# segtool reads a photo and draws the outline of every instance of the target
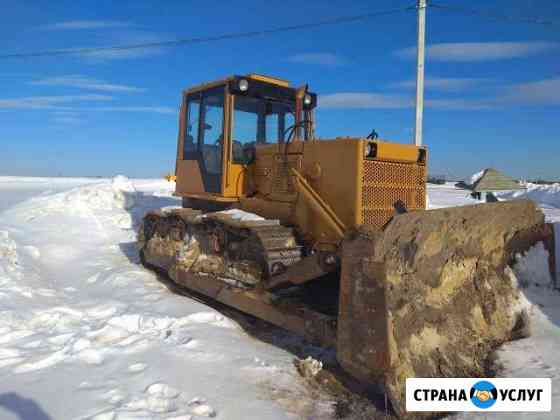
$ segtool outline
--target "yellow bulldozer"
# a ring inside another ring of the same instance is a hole
[[[139,234],[140,257],[146,265],[164,272],[177,284],[222,303],[289,330],[321,345],[335,347],[340,365],[359,380],[384,386],[397,413],[404,414],[404,380],[411,375],[436,375],[446,365],[450,373],[484,375],[483,364],[477,357],[507,338],[517,319],[505,309],[502,317],[494,316],[498,304],[509,305],[516,295],[507,270],[515,253],[522,252],[547,234],[542,214],[529,202],[493,203],[454,209],[426,211],[427,148],[379,140],[375,132],[362,138],[317,139],[314,132],[317,95],[304,86],[295,88],[283,79],[253,74],[231,77],[191,88],[183,92],[176,157],[176,196],[182,197],[183,209],[153,211],[145,216]]]

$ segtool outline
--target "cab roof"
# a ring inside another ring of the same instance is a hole
[[[244,76],[234,75],[225,78],[210,82],[203,83],[184,90],[184,93],[187,94],[202,91],[218,86],[223,85],[233,80],[241,78],[245,78],[250,80],[254,80],[277,86],[286,88],[290,87],[290,82],[284,79],[272,76],[271,76],[252,73]]]
[[[198,95],[213,89],[222,87],[227,87],[230,94],[246,96],[268,100],[278,101],[286,103],[295,103],[297,100],[297,95],[298,89],[291,87],[289,82],[286,80],[270,76],[255,74],[249,74],[247,75],[235,75],[219,80],[198,85],[188,89],[183,92],[185,98]],[[306,94],[312,99],[303,107],[306,109],[312,109],[316,107],[317,103],[317,94],[307,91]],[[244,79],[249,81],[248,88],[240,91],[239,82]]]

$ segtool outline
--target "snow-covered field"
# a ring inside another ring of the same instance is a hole
[[[210,307],[171,292],[149,271],[139,265],[134,247],[136,222],[148,208],[177,205],[178,201],[171,196],[171,184],[157,180],[130,181],[122,176],[111,180],[38,180],[37,184],[25,179],[17,188],[13,178],[0,178],[0,328],[0,419],[7,419],[158,419],[181,419],[215,417],[219,419],[280,419],[303,415],[326,417],[332,404],[309,392],[293,366],[293,355],[279,348],[254,339],[235,323]]]
[[[152,273],[139,265],[135,247],[135,227],[146,209],[180,204],[172,195],[173,184],[158,180],[99,179],[31,178],[0,177],[0,419],[97,419],[229,419],[333,418],[333,401],[316,390],[311,391],[293,366],[293,354],[280,348],[252,338],[234,321],[202,303],[173,293]],[[507,376],[553,377],[553,412],[529,418],[560,418],[560,295],[549,287],[544,266],[544,250],[535,249],[518,267],[518,278],[530,285],[524,292],[531,306],[533,333],[531,337],[505,345],[498,353]],[[449,185],[429,187],[429,201],[432,208],[477,203],[461,191]],[[552,199],[554,191],[541,191],[532,197],[530,188],[525,195],[540,200],[548,219],[560,221],[560,205]],[[506,414],[506,418],[528,418]]]

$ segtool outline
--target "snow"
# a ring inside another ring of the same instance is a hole
[[[135,245],[135,230],[143,214],[149,209],[179,206],[181,201],[171,195],[175,184],[160,180],[134,180],[119,176],[112,179],[80,178],[37,178],[0,177],[0,418],[10,420],[25,418],[20,412],[33,413],[26,418],[49,419],[202,419],[207,418],[234,419],[334,418],[333,400],[317,391],[310,389],[293,364],[293,355],[281,347],[253,339],[233,320],[204,304],[171,292],[157,276],[140,266]],[[539,243],[524,256],[518,256],[512,273],[524,294],[533,332],[531,337],[503,345],[498,354],[506,377],[551,377],[553,381],[553,412],[537,418],[556,418],[560,407],[560,294],[551,288],[544,247]],[[529,186],[526,191],[500,195],[500,199],[527,197],[537,201],[550,221],[560,221],[560,192],[558,186]],[[429,186],[428,200],[430,208],[477,204],[468,193],[449,184]],[[235,210],[229,215],[244,220],[255,220],[253,215]],[[319,369],[321,360],[309,359],[313,368]],[[475,418],[474,414],[464,414],[460,419]],[[524,418],[520,415],[507,414],[507,418]]]
[[[480,201],[473,199],[470,195],[471,192],[467,190],[455,187],[453,183],[450,182],[440,185],[429,184],[428,191],[427,207],[431,209],[464,205],[469,205],[480,204]]]
[[[233,320],[197,301],[171,292],[156,275],[139,264],[135,243],[137,226],[142,215],[150,209],[180,205],[180,201],[171,195],[175,184],[157,180],[133,180],[120,176],[112,179],[22,179],[21,185],[12,177],[0,177],[0,196],[4,199],[0,208],[0,419],[12,420],[23,418],[52,419],[200,419],[212,417],[219,419],[281,419],[298,417],[302,410],[317,418],[332,418],[333,404],[329,397],[312,392],[293,364],[293,355],[280,347],[267,344],[251,337]]]
[[[264,218],[253,213],[247,212],[243,210],[239,209],[229,209],[231,210],[226,210],[218,212],[218,213],[225,214],[229,216],[233,219],[240,221],[260,221],[265,220]]]
[[[549,254],[542,242],[539,242],[523,255],[516,255],[516,261],[514,267],[516,277],[521,287],[526,288],[530,286],[541,287],[553,287],[553,281],[548,265]]]
[[[527,190],[496,192],[495,194],[499,200],[526,199],[532,200],[538,205],[545,215],[548,222],[560,222],[560,184],[541,185],[526,183]],[[481,204],[481,201],[473,199],[470,195],[471,191],[455,187],[453,183],[448,183],[441,185],[435,185],[429,184],[428,189],[428,208],[432,209],[455,206]]]
[[[482,171],[477,172],[470,177],[470,181],[469,185],[474,185],[483,175],[485,170],[480,170]]]
[[[497,194],[498,198],[504,200],[524,198],[532,200],[540,205],[547,216],[549,222],[560,221],[560,183],[557,183],[549,185],[542,185],[530,183],[526,183],[526,190],[503,192]]]

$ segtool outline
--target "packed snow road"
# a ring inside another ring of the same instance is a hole
[[[129,180],[122,176],[110,180],[0,177],[0,419],[97,419],[234,419],[335,418],[335,404],[331,397],[309,388],[293,366],[293,354],[251,337],[234,321],[202,303],[173,293],[152,273],[139,265],[135,245],[135,227],[147,209],[178,205],[179,201],[171,196],[172,184],[157,180]],[[503,346],[499,353],[505,376],[553,378],[553,412],[529,418],[557,418],[560,412],[560,307],[560,296],[550,288],[544,249],[537,247],[522,262],[521,278],[532,317],[533,336]],[[463,191],[446,185],[429,187],[430,207],[443,207],[477,203]],[[560,212],[551,190],[537,192],[548,219],[554,219]],[[474,418],[470,413],[460,418]]]

